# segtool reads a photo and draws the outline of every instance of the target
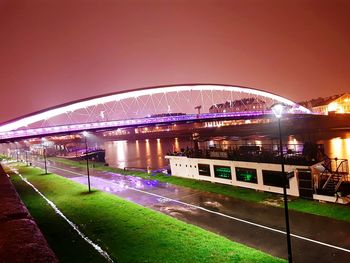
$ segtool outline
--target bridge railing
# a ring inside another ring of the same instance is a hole
[[[0,133],[0,140],[22,138],[57,134],[71,132],[78,132],[86,130],[95,130],[107,128],[116,128],[137,126],[157,124],[168,123],[174,123],[188,121],[205,120],[235,119],[239,118],[256,117],[266,115],[271,115],[270,111],[246,111],[242,112],[215,113],[193,114],[189,114],[176,116],[156,117],[148,117],[136,119],[115,120],[111,121],[97,122],[74,124],[36,128],[32,128],[3,132]]]

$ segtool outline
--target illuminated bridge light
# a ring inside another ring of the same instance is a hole
[[[16,137],[20,137],[24,132],[27,134],[36,134],[40,135],[51,134],[57,132],[73,131],[77,131],[83,127],[87,129],[93,129],[99,126],[99,128],[110,127],[114,127],[123,126],[126,124],[133,126],[149,124],[164,123],[170,125],[170,124],[177,125],[173,122],[184,121],[190,121],[200,119],[210,119],[214,118],[217,119],[230,117],[249,116],[257,116],[262,115],[262,112],[240,112],[238,113],[234,113],[226,114],[228,113],[206,114],[202,114],[200,115],[196,114],[176,116],[170,118],[168,117],[149,118],[134,120],[125,120],[105,122],[89,124],[81,124],[65,126],[60,126],[50,127],[51,132],[48,132],[47,128],[42,129],[42,128],[26,130],[10,131],[11,132],[0,133],[0,139]]]
[[[164,123],[184,121],[194,121],[199,118],[205,119],[253,116],[258,116],[264,114],[269,114],[268,110],[261,111],[262,106],[255,107],[260,110],[253,111],[235,112],[213,113],[206,112],[213,105],[218,105],[227,102],[227,98],[243,100],[244,96],[248,98],[259,98],[258,101],[266,104],[260,104],[266,106],[271,105],[276,102],[280,102],[290,106],[290,113],[297,113],[310,114],[309,110],[283,97],[260,90],[242,87],[225,85],[206,85],[195,84],[191,85],[183,85],[156,87],[120,92],[73,102],[70,104],[61,105],[42,111],[11,121],[0,126],[0,138],[10,138],[14,136],[18,137],[22,134],[40,134],[70,131],[75,131],[81,129],[92,129],[110,127]],[[204,112],[199,115],[192,105],[201,105]],[[175,113],[177,112],[184,115],[172,116],[163,114],[171,110]],[[49,120],[53,127],[43,127],[48,123],[44,120]],[[103,111],[105,116],[101,119],[100,112]],[[95,120],[85,124],[85,120]],[[189,94],[193,94],[193,98],[189,99]],[[112,121],[104,121],[109,118]],[[16,133],[5,133],[17,131]]]

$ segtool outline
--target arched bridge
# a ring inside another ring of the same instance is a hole
[[[292,114],[312,114],[309,110],[286,98],[261,90],[239,86],[204,84],[190,84],[186,85],[159,86],[118,92],[89,98],[60,105],[27,115],[7,122],[0,125],[0,141],[12,139],[86,130],[108,129],[131,126],[138,126],[204,120],[234,119],[271,114],[270,107],[275,103],[283,103],[289,106],[288,112]]]

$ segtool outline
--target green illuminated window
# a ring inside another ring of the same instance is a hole
[[[231,167],[227,166],[220,166],[214,165],[214,171],[215,177],[225,179],[229,179],[233,178],[231,176]]]
[[[252,183],[257,183],[257,174],[256,169],[243,168],[237,167],[235,169],[236,173],[236,177],[237,181],[240,181]]]

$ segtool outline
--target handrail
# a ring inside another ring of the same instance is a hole
[[[333,175],[334,174],[330,174],[327,179],[322,188],[323,191],[330,180]]]
[[[330,173],[326,181],[322,186],[322,190],[324,190],[332,178],[334,183],[336,182],[336,184],[334,188],[334,192],[336,192],[339,188],[345,178],[345,173],[348,173],[348,160],[346,159],[340,159],[334,158],[336,159],[331,159],[328,157],[324,160],[324,164],[322,164],[325,169],[322,173],[323,174],[321,175]],[[332,161],[335,161],[337,166],[335,170],[336,171],[332,171]],[[338,165],[337,162],[339,159],[340,163]]]
[[[348,163],[348,160],[346,159],[341,159],[341,161],[338,166],[336,170],[337,173],[339,173],[339,169],[341,165],[342,167],[343,168],[343,167],[345,164],[346,163]],[[345,166],[346,169],[345,170],[345,172],[348,172],[348,165]],[[341,169],[343,172],[344,170],[344,169]]]
[[[346,176],[342,175],[337,184],[335,187],[335,192],[338,190],[341,184],[344,180],[344,177]]]

